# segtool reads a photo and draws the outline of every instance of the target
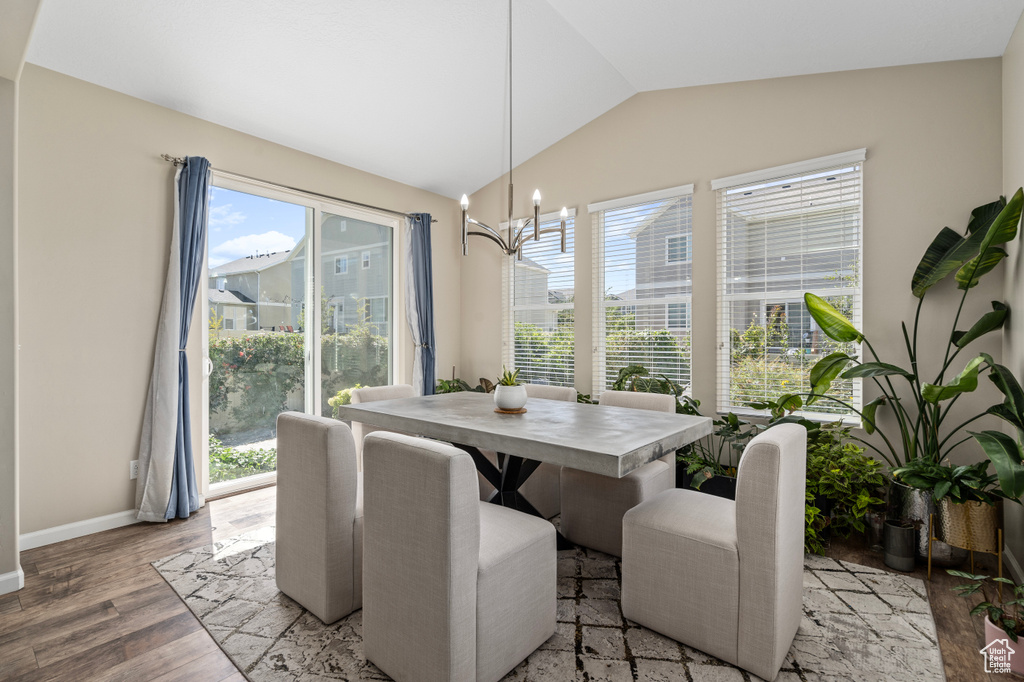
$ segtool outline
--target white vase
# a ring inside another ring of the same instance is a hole
[[[525,385],[509,386],[499,385],[495,387],[494,397],[494,401],[497,407],[502,410],[511,411],[522,409],[525,405],[527,401],[527,394]]]

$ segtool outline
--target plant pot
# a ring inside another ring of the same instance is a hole
[[[901,571],[910,572],[914,570],[916,565],[916,531],[913,525],[904,526],[900,520],[889,519],[885,523],[885,540],[884,563],[891,568]]]
[[[865,515],[865,538],[867,547],[873,551],[880,552],[884,550],[885,520],[885,515],[883,511],[870,510]]]
[[[985,622],[985,646],[982,650],[986,657],[985,672],[1006,672],[1008,667],[1009,672],[1018,676],[1024,676],[1024,653],[1018,643],[1012,641],[1003,629],[996,626],[986,615]],[[1016,652],[1006,658],[999,650],[1004,646],[1008,646]],[[998,640],[1006,640],[1005,645]]]
[[[902,519],[912,522],[916,529],[917,557],[923,561],[927,560],[929,547],[929,517],[933,515],[937,526],[941,521],[931,491],[913,488],[890,479],[888,491],[887,516],[892,519]],[[968,558],[968,551],[960,548],[954,547],[942,541],[934,541],[932,545],[932,564],[941,567],[955,567],[963,563]],[[936,528],[936,537],[942,537],[940,529]]]
[[[495,387],[494,396],[494,402],[499,409],[509,411],[521,410],[526,404],[528,398],[525,385],[509,386],[499,385]]]
[[[686,473],[685,465],[677,466],[677,488],[708,494],[732,500],[736,500],[736,478],[728,476],[718,475],[702,483],[699,489],[693,488],[691,484],[695,474]]]
[[[999,506],[986,504],[976,501],[961,503],[955,503],[948,497],[939,502],[940,533],[938,537],[951,546],[976,551],[994,553],[998,551],[998,531],[1001,517]]]

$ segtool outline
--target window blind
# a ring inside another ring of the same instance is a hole
[[[855,344],[839,344],[828,339],[811,319],[802,298],[806,291],[822,296],[860,328],[861,323],[862,179],[864,149],[846,154],[742,176],[713,182],[717,192],[718,342],[718,391],[720,411],[752,411],[748,404],[809,391],[808,371],[821,357],[840,350],[857,357],[859,350]],[[860,380],[836,380],[829,395],[859,410],[862,403]],[[819,400],[803,414],[831,418],[853,414],[849,408],[829,400]]]
[[[525,383],[574,386],[574,275],[574,224],[575,212],[574,208],[566,222],[566,253],[561,253],[561,241],[557,233],[544,234],[540,241],[526,240],[523,245],[521,262],[514,257],[506,258],[503,265],[503,363],[508,369],[520,369],[519,379]],[[560,224],[559,213],[541,215],[541,229],[558,228]],[[500,227],[507,230],[507,222]]]
[[[594,361],[593,392],[595,396],[612,386],[622,368],[631,365],[642,365],[655,375],[663,375],[688,388],[690,384],[692,263],[692,185],[590,205],[594,235],[593,260],[593,346]]]

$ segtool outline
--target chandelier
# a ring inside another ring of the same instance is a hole
[[[566,253],[566,223],[568,216],[568,208],[562,207],[560,214],[560,228],[540,229],[540,207],[541,197],[539,189],[535,191],[532,198],[533,206],[533,216],[513,222],[512,142],[513,103],[512,94],[512,68],[513,54],[512,31],[512,0],[509,0],[508,21],[508,37],[509,55],[508,59],[509,91],[509,174],[508,197],[508,225],[506,234],[468,216],[469,201],[467,195],[463,194],[461,201],[461,236],[463,256],[468,255],[468,236],[480,236],[489,239],[497,244],[506,255],[511,256],[515,254],[518,260],[522,260],[522,244],[531,237],[528,229],[532,226],[532,240],[539,241],[542,234],[557,232],[561,234],[561,253]],[[484,231],[469,231],[469,225],[480,227]]]

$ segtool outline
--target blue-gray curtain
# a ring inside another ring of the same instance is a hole
[[[424,395],[430,395],[434,393],[436,382],[436,356],[434,326],[432,280],[431,217],[430,213],[416,213],[409,215],[412,227],[412,248],[413,280],[418,318],[419,344],[417,349],[422,369]]]
[[[207,236],[206,232],[209,190],[209,161],[202,157],[188,157],[181,171],[178,182],[179,247],[180,267],[180,319],[178,353],[178,395],[176,440],[170,497],[165,518],[185,518],[199,508],[199,503],[191,439],[189,398],[188,361],[185,350],[196,298],[200,287]]]

